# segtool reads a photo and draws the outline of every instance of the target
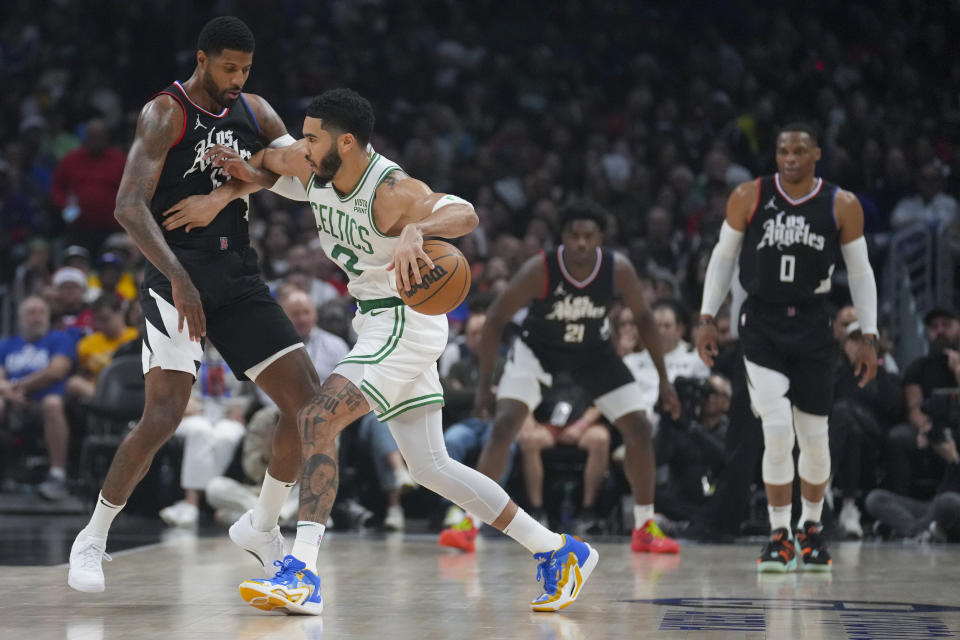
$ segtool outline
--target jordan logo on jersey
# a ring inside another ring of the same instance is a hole
[[[213,126],[206,136],[197,142],[194,148],[196,155],[192,166],[183,174],[184,178],[197,171],[204,172],[211,166],[210,162],[204,159],[204,154],[215,145],[220,144],[234,149],[240,156],[242,160],[248,160],[253,154],[248,150],[239,148],[239,140],[234,139],[232,130],[218,130]],[[217,168],[210,173],[212,188],[216,189],[225,182],[224,175],[221,169]]]
[[[563,299],[554,302],[552,312],[544,317],[548,320],[555,320],[563,322],[568,322],[580,320],[584,318],[603,318],[607,311],[605,306],[595,306],[589,295],[584,295],[575,297],[571,295],[566,295]]]
[[[781,250],[796,244],[808,246],[818,251],[822,251],[825,245],[825,236],[810,232],[810,226],[803,215],[786,215],[785,211],[781,211],[774,217],[763,222],[763,236],[756,250],[775,246]]]

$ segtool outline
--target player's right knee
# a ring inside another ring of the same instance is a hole
[[[764,435],[764,449],[762,465],[763,479],[766,484],[781,485],[793,482],[795,472],[793,458],[793,452],[795,440],[791,410],[789,402],[784,397],[782,406],[771,406],[760,416]]]

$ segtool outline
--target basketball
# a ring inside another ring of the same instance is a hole
[[[411,279],[411,288],[406,291],[400,291],[400,296],[406,305],[420,313],[428,315],[440,315],[448,313],[460,305],[467,295],[471,284],[471,274],[470,267],[465,257],[455,246],[440,240],[427,240],[422,243],[424,251],[434,263],[434,268],[429,270],[424,263],[419,262],[422,284],[417,284]]]

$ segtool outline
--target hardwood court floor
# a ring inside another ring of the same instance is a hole
[[[91,640],[143,638],[148,639],[275,638],[284,640],[358,638],[408,640],[456,639],[565,640],[637,638],[911,638],[954,637],[960,629],[960,547],[869,543],[834,544],[835,566],[832,576],[799,573],[782,576],[758,576],[753,568],[758,545],[685,545],[678,557],[631,554],[626,543],[598,543],[601,561],[579,600],[560,614],[533,614],[526,604],[536,593],[535,564],[520,547],[504,539],[483,540],[477,554],[461,554],[439,549],[433,536],[362,537],[330,534],[321,547],[320,562],[326,611],[319,617],[294,617],[259,612],[240,601],[235,587],[242,578],[257,575],[251,560],[225,537],[176,539],[118,553],[106,564],[107,590],[105,594],[81,594],[66,587],[66,566],[0,566],[0,638]]]

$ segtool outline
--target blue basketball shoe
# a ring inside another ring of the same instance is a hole
[[[239,591],[242,599],[253,607],[266,611],[281,609],[288,613],[316,615],[322,614],[321,579],[312,572],[306,569],[306,565],[291,555],[287,555],[283,560],[273,562],[279,569],[273,578],[254,579],[246,580],[239,585]]]
[[[577,598],[583,586],[596,566],[599,558],[598,552],[586,543],[573,536],[561,534],[565,544],[555,551],[534,554],[534,558],[539,561],[537,581],[543,580],[544,593],[530,603],[533,611],[553,612],[565,608]]]

